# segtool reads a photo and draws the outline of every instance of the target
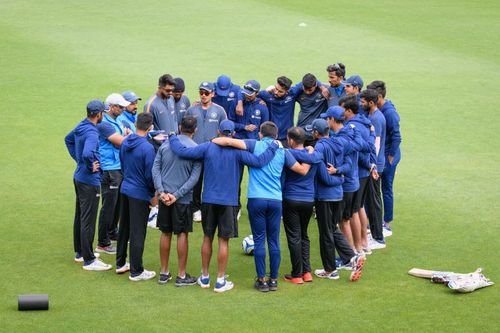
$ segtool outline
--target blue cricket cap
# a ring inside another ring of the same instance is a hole
[[[314,130],[320,133],[320,134],[324,134],[328,133],[329,129],[330,129],[328,123],[323,119],[315,119],[312,123],[312,128],[313,132]]]
[[[363,86],[363,82],[362,78],[358,75],[352,75],[344,81],[341,83],[346,84],[347,84],[358,87],[361,90]]]
[[[231,120],[227,120],[227,119],[221,122],[219,126],[219,131],[225,135],[227,136],[231,135],[234,131],[235,130],[235,126],[233,122]]]
[[[95,115],[104,111],[105,107],[104,103],[102,101],[98,100],[91,100],[87,105],[87,113],[90,115]]]
[[[243,86],[242,93],[248,96],[250,96],[254,94],[259,92],[260,88],[260,85],[258,81],[254,80],[250,80]]]
[[[213,92],[214,90],[214,84],[210,82],[206,81],[205,81],[201,83],[199,87],[200,90],[204,90],[206,91]]]
[[[137,100],[141,100],[143,99],[138,96],[132,91],[125,91],[127,92],[123,92],[122,95],[125,100],[131,103],[133,103],[137,101]]]
[[[173,91],[174,92],[184,92],[185,90],[185,83],[183,79],[179,77],[178,78],[174,78],[175,84]]]
[[[230,77],[226,75],[222,75],[218,77],[216,84],[216,93],[218,96],[222,96],[224,97],[228,96],[232,83]]]
[[[342,107],[338,106],[331,106],[333,107],[329,107],[326,112],[321,114],[320,117],[323,118],[333,118],[337,120],[344,120],[344,110]]]

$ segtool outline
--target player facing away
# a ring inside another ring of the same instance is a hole
[[[142,259],[149,212],[149,205],[156,206],[156,200],[152,172],[152,168],[155,157],[155,148],[146,140],[147,133],[153,129],[153,118],[151,113],[143,113],[138,116],[136,123],[137,130],[135,134],[130,134],[123,142],[120,148],[120,155],[124,176],[120,191],[121,195],[121,216],[117,246],[116,262],[117,266],[116,272],[120,274],[130,270],[129,280],[134,281],[148,280],[155,277],[155,272],[144,269]],[[126,262],[128,242],[130,251],[130,265]]]
[[[175,283],[178,287],[196,284],[197,279],[186,273],[186,267],[188,255],[188,234],[193,231],[192,223],[193,217],[191,206],[193,189],[201,173],[201,162],[181,158],[174,154],[167,140],[157,152],[152,172],[156,190],[159,196],[158,226],[161,232],[160,241],[160,261],[161,267],[159,284],[166,284],[172,277],[169,268],[169,262],[172,234],[176,235],[177,241],[178,273]],[[197,145],[192,139],[197,123],[196,118],[187,115],[181,121],[179,140],[184,146],[193,147]]]
[[[212,245],[216,231],[218,239],[218,251],[217,260],[218,264],[217,275],[214,291],[220,293],[230,290],[235,286],[232,282],[227,280],[225,275],[229,253],[229,239],[238,236],[237,214],[238,210],[238,187],[241,171],[241,165],[248,165],[254,167],[262,167],[271,161],[278,147],[274,144],[270,145],[263,153],[257,156],[248,152],[228,147],[221,147],[211,142],[206,142],[194,147],[185,147],[176,135],[170,135],[170,144],[172,151],[182,158],[202,160],[204,164],[205,183],[203,187],[202,200],[202,224],[204,235],[201,251],[202,261],[202,274],[198,279],[198,284],[203,288],[210,288],[210,282],[209,267],[212,255]],[[219,136],[234,136],[234,123],[229,120],[225,120],[220,123],[219,130]]]
[[[104,103],[98,100],[92,100],[87,105],[87,117],[78,124],[65,138],[65,144],[70,155],[75,161],[77,165],[73,178],[76,196],[76,204],[73,231],[74,252],[76,253],[74,261],[79,262],[83,262],[83,269],[91,271],[102,271],[112,269],[111,265],[105,263],[98,259],[98,254],[93,253],[93,244],[100,193],[100,187],[102,171],[100,167],[100,157],[98,152],[99,142],[99,136],[96,125],[102,121],[104,108]]]

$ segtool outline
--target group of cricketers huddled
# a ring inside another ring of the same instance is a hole
[[[281,277],[291,284],[311,283],[314,277],[336,280],[341,269],[350,271],[350,281],[356,281],[361,277],[366,258],[372,251],[386,247],[385,238],[392,235],[391,224],[393,217],[393,182],[401,154],[400,118],[393,103],[386,98],[386,84],[378,79],[365,86],[360,75],[346,76],[345,64],[336,63],[327,67],[328,84],[324,84],[309,72],[295,86],[287,76],[278,77],[275,84],[263,89],[257,80],[249,80],[242,87],[233,83],[227,75],[220,75],[216,81],[204,81],[199,84],[199,96],[193,104],[186,95],[184,79],[165,74],[159,78],[157,91],[144,103],[142,114],[137,112],[141,98],[131,91],[110,94],[105,101],[93,100],[87,104],[87,116],[65,138],[67,149],[77,165],[74,177],[76,200],[73,235],[76,262],[82,262],[84,271],[106,271],[113,267],[99,259],[101,253],[116,254],[116,274],[129,273],[130,281],[153,280],[157,272],[144,269],[142,260],[148,221],[161,230],[159,284],[165,284],[173,278],[169,263],[172,235],[176,235],[178,262],[175,286],[197,285],[208,289],[213,283],[215,292],[225,292],[235,287],[226,274],[230,238],[238,238],[238,221],[241,211],[241,187],[245,164],[248,168],[247,210],[254,242],[255,289],[264,292],[277,290],[281,258],[280,225],[283,219],[292,269]],[[202,223],[203,235],[201,250],[201,274],[196,277],[187,273],[188,236],[193,230],[193,221]],[[322,267],[313,271],[310,262],[309,222],[313,215],[317,221]],[[218,240],[216,278],[209,273],[215,235]],[[93,247],[97,218],[99,222],[97,248]],[[266,255],[270,264],[266,269]],[[299,107],[296,121],[296,103]]]

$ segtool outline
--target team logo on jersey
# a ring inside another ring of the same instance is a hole
[[[181,109],[185,109],[186,107],[185,103],[181,103],[180,106]]]
[[[353,124],[349,124],[351,128],[355,128],[355,125]]]
[[[233,98],[234,98],[235,94],[235,93],[231,91],[230,93],[229,91],[228,97]]]
[[[261,112],[261,111],[257,109],[256,111],[255,109],[255,116],[260,116]]]
[[[284,102],[287,103],[291,101],[292,101],[292,97],[288,96],[286,97]]]
[[[212,119],[216,119],[217,117],[217,113],[216,112],[212,112],[210,115],[210,116]]]

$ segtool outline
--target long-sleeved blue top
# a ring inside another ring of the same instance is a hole
[[[236,149],[229,147],[222,147],[210,142],[203,143],[195,147],[186,147],[180,142],[178,137],[174,135],[169,138],[172,151],[182,158],[197,159],[204,160],[204,183],[202,197],[202,202],[206,203],[230,206],[238,206],[238,197],[239,181],[242,170],[242,165],[247,165],[253,167],[262,167],[271,161],[278,147],[276,144],[271,144],[261,155],[257,156],[247,151]]]
[[[371,124],[370,120],[363,115],[358,113],[351,119],[346,121],[345,124],[347,126],[353,123],[359,131],[361,137],[369,146],[371,152],[360,151],[358,155],[358,177],[361,179],[369,176],[372,163],[376,163],[375,148],[374,144],[375,136],[375,132],[370,130]]]
[[[314,202],[315,186],[314,187],[315,178],[317,173],[318,167],[323,167],[326,171],[326,167],[323,162],[323,155],[316,152],[312,154],[308,153],[307,149],[289,149],[288,152],[295,157],[298,162],[311,164],[311,168],[307,174],[303,176],[295,172],[288,168],[284,169],[283,199],[288,200],[308,202]]]
[[[282,97],[276,97],[275,95],[264,90],[259,92],[258,97],[265,101],[268,108],[271,121],[275,123],[278,128],[278,139],[282,140],[287,138],[287,130],[293,126],[294,119],[295,105],[296,96],[299,89],[292,87],[287,94]]]
[[[385,150],[386,128],[386,121],[383,115],[380,110],[376,109],[373,113],[370,113],[368,117],[371,122],[375,128],[375,137],[380,137],[380,147],[379,152],[376,156],[376,164],[378,173],[382,173],[385,165]]]
[[[85,118],[69,133],[65,136],[65,143],[68,151],[72,158],[78,163],[74,175],[74,179],[79,182],[89,185],[100,186],[102,171],[93,172],[93,164],[96,160],[100,162],[99,147],[99,134],[97,128],[92,122]]]
[[[146,138],[135,134],[130,134],[122,143],[120,149],[120,157],[123,174],[124,174],[120,192],[132,198],[149,202],[153,197],[155,192],[152,174],[152,169],[155,158],[155,148],[148,142]]]
[[[344,177],[341,175],[334,175],[324,178],[321,174],[321,167],[319,165],[315,179],[315,199],[321,201],[340,201],[343,197],[343,192],[342,185],[344,181]],[[343,146],[338,139],[335,140],[325,137],[318,140],[315,146],[315,150],[323,156],[324,163],[329,163],[337,167],[340,163],[344,162]]]
[[[385,151],[385,156],[395,156],[400,148],[400,144],[402,140],[400,130],[400,118],[397,112],[395,107],[391,101],[386,99],[384,105],[380,109],[386,120],[386,128]]]

